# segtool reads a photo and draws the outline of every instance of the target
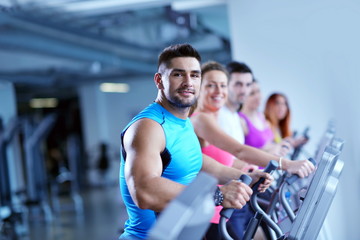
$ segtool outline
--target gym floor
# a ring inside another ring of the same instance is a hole
[[[96,240],[113,240],[117,239],[121,232],[125,221],[127,218],[127,214],[120,195],[119,187],[116,185],[114,186],[98,187],[89,189],[81,193],[83,201],[84,210],[83,214],[78,214],[74,211],[69,197],[63,198],[61,200],[62,209],[59,214],[54,215],[53,220],[46,222],[40,214],[29,214],[29,232],[20,239],[25,240],[73,240],[77,239]]]

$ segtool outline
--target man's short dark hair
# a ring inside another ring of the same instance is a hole
[[[251,73],[252,75],[252,71],[249,66],[242,62],[232,61],[226,65],[226,68],[229,73],[229,74],[236,73]]]
[[[189,44],[175,44],[177,45],[172,45],[164,49],[160,54],[158,58],[158,69],[163,63],[168,68],[170,64],[172,59],[178,57],[192,57],[196,58],[199,62],[200,64],[201,60],[201,57],[197,50],[194,48]]]

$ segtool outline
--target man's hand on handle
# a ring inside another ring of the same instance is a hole
[[[220,187],[221,192],[223,193],[224,199],[222,205],[225,208],[235,208],[239,209],[243,207],[246,203],[248,201],[249,201],[253,191],[252,190],[249,186],[237,180],[233,180],[228,183]]]

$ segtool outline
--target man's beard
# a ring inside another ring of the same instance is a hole
[[[245,95],[241,95],[237,97],[233,103],[237,105],[242,105],[244,103],[245,99]]]
[[[195,97],[189,101],[186,101],[186,102],[178,97],[174,97],[170,99],[169,98],[169,103],[173,106],[179,108],[187,108],[192,106],[196,103],[196,99]]]
[[[231,105],[235,106],[239,106],[243,104],[244,100],[243,99],[235,98],[228,98],[229,101]]]

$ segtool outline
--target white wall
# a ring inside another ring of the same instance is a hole
[[[315,148],[316,144],[330,119],[334,120],[337,127],[337,136],[341,137],[347,141],[341,158],[345,161],[345,167],[337,194],[328,215],[328,219],[333,239],[359,239],[360,231],[357,221],[359,215],[360,181],[360,154],[359,149],[356,145],[360,142],[360,112],[358,104],[360,100],[360,71],[360,63],[358,59],[360,55],[358,23],[360,22],[360,2],[353,0],[321,0],[313,1],[309,0],[293,1],[279,0],[275,1],[261,0],[254,1],[246,0],[228,0],[228,6],[233,58],[248,63],[253,70],[261,85],[265,98],[273,91],[283,91],[289,98],[291,106],[293,119],[293,128],[301,130],[307,125],[311,126],[310,135],[313,139],[309,142],[312,152]]]

